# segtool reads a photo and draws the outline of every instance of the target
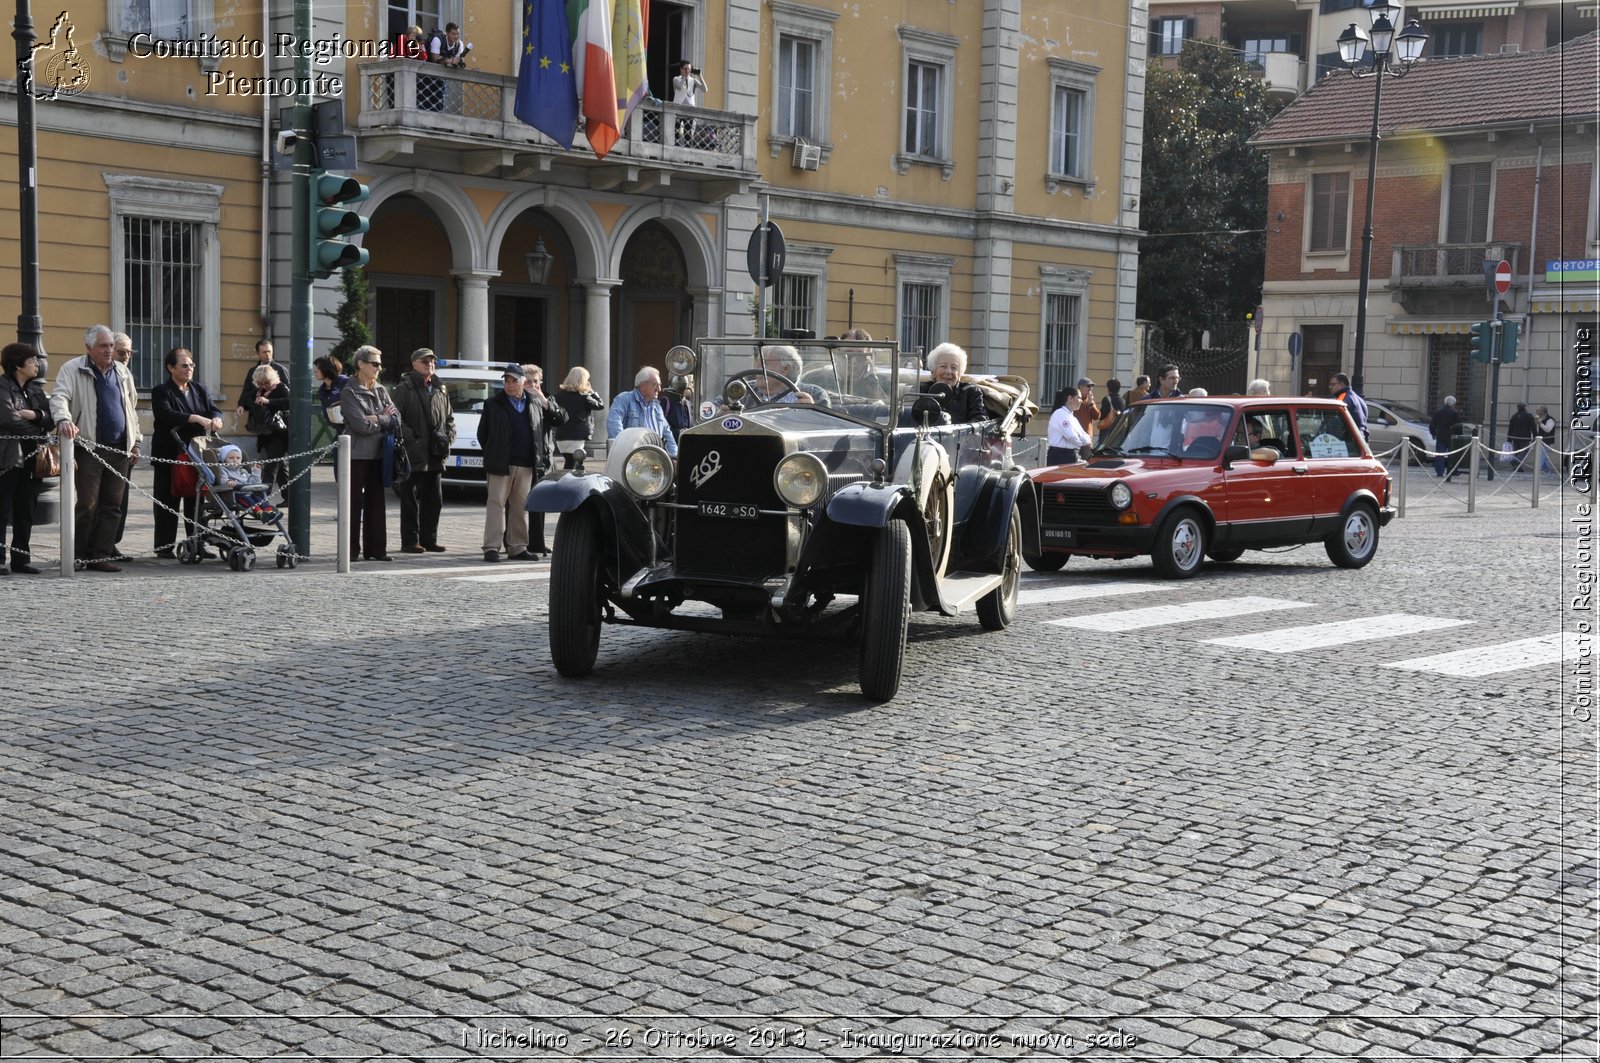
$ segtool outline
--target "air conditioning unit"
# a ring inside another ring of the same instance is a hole
[[[821,146],[810,144],[803,139],[797,138],[794,144],[792,164],[795,169],[806,171],[815,171],[819,168],[821,156]]]

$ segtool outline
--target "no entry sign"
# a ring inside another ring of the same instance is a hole
[[[1504,295],[1509,291],[1512,281],[1511,266],[1507,260],[1502,259],[1496,265],[1494,275],[1494,284],[1497,294]]]

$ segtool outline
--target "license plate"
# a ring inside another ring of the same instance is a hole
[[[1055,545],[1072,545],[1075,540],[1075,534],[1073,529],[1057,528],[1046,527],[1041,529],[1043,541]]]
[[[456,455],[455,460],[455,466],[459,468],[464,467],[478,468],[483,466],[483,460],[481,456]]]
[[[699,502],[699,514],[704,517],[712,517],[742,519],[756,519],[759,511],[755,505],[721,503]]]

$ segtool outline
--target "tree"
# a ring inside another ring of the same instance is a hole
[[[1174,66],[1152,63],[1147,76],[1141,200],[1142,220],[1148,235],[1141,240],[1137,316],[1158,323],[1167,333],[1193,335],[1239,321],[1259,303],[1264,270],[1267,163],[1247,141],[1282,107],[1237,53],[1214,42],[1190,41]]]
[[[373,337],[367,325],[368,292],[364,270],[348,268],[340,271],[343,294],[343,298],[335,314],[337,327],[341,340],[329,353],[347,368],[352,366],[355,352],[360,346],[373,344]]]

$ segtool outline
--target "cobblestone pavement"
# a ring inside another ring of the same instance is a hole
[[[985,635],[972,618],[913,618],[906,688],[891,705],[860,701],[852,647],[607,628],[592,679],[558,679],[545,649],[547,566],[477,562],[478,509],[452,505],[444,538],[464,551],[334,574],[327,562],[243,574],[140,560],[120,574],[0,582],[13,618],[33,618],[8,660],[0,737],[0,1056],[120,1057],[821,1058],[1596,1058],[1595,726],[1579,699],[1593,675],[1578,628],[1580,530],[1572,500],[1465,516],[1441,504],[1391,524],[1370,568],[1334,570],[1318,548],[1254,556],[1180,584],[1155,581],[1147,563],[1075,561],[1059,576],[1028,579],[1015,626]],[[1539,659],[1567,631],[1567,662]],[[1393,622],[1402,634],[1341,642]]]

